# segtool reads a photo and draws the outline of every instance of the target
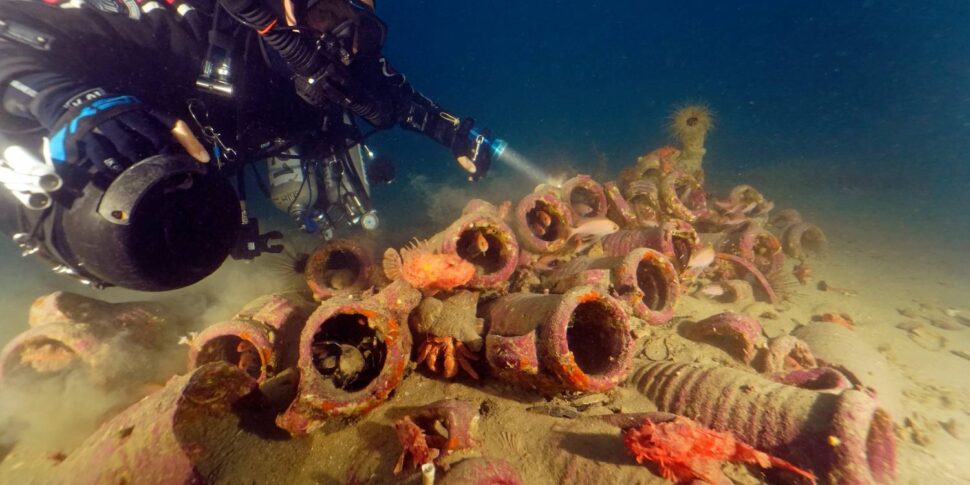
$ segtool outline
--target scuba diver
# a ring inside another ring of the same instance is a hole
[[[382,56],[387,29],[368,0],[0,0],[0,129],[6,149],[0,162],[0,186],[0,229],[8,233],[25,255],[37,254],[59,272],[96,287],[117,286],[154,292],[187,286],[214,272],[228,256],[245,259],[283,249],[272,242],[280,233],[260,234],[256,220],[246,214],[246,167],[256,174],[254,161],[267,163],[269,186],[257,175],[257,186],[308,232],[320,232],[328,239],[339,226],[377,227],[378,219],[369,199],[370,185],[393,179],[393,166],[373,155],[363,142],[371,132],[396,126],[421,133],[449,149],[472,181],[484,176],[504,145],[470,119],[455,117],[415,90]],[[366,134],[356,120],[369,124]]]

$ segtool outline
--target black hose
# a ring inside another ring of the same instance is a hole
[[[366,101],[357,101],[356,99],[349,102],[348,109],[354,114],[366,120],[375,127],[381,128],[385,128],[393,124],[395,120],[392,111],[386,107],[382,107],[380,103],[375,99],[370,99]]]
[[[297,75],[307,79],[297,81],[306,84],[302,96],[311,104],[318,106],[324,105],[326,100],[320,92],[308,87],[314,76],[319,76],[323,70],[330,62],[326,56],[317,54],[316,42],[305,35],[290,28],[277,27],[279,20],[276,14],[258,0],[218,0],[224,9],[240,21],[257,31],[266,42],[279,53],[291,70]],[[352,92],[344,93],[345,100],[342,104],[353,113],[377,127],[383,128],[394,124],[394,117],[389,102],[383,102],[364,90],[345,85]]]
[[[220,4],[231,14],[239,20],[259,32],[264,40],[279,53],[290,68],[296,73],[303,76],[311,76],[321,69],[324,64],[316,54],[314,42],[298,32],[283,28],[276,28],[279,20],[276,14],[258,0],[219,0]]]

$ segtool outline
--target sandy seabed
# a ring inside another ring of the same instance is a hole
[[[875,348],[896,374],[905,414],[894,417],[898,442],[898,484],[970,483],[970,283],[966,251],[933,239],[914,223],[881,213],[852,217],[849,211],[832,211],[833,207],[851,207],[857,194],[786,193],[780,208],[794,207],[827,232],[832,248],[828,258],[813,262],[815,281],[795,288],[792,300],[777,306],[771,318],[760,318],[768,337],[783,335],[820,313],[835,312],[852,316],[855,333]],[[483,455],[508,459],[528,484],[577,483],[569,475],[586,469],[612,483],[669,483],[629,459],[614,428],[584,417],[622,412],[654,411],[653,405],[631,388],[621,387],[569,418],[551,416],[533,409],[578,408],[568,399],[545,400],[494,380],[441,382],[420,371],[412,371],[389,400],[372,413],[343,428],[286,441],[262,440],[253,435],[240,434],[224,468],[226,483],[421,483],[418,474],[395,477],[390,473],[400,451],[392,423],[416,407],[449,396],[481,403],[485,412],[480,425]],[[675,330],[683,321],[696,320],[727,310],[742,312],[742,307],[714,302],[698,296],[683,297],[671,324],[643,329],[634,365],[665,359],[741,367],[739,363],[719,348],[686,340]],[[4,248],[3,292],[0,306],[7,318],[0,330],[0,341],[5,341],[25,327],[27,308],[33,298],[57,289],[77,289],[44,273],[31,262],[17,261],[11,248]],[[58,452],[71,453],[57,441],[57,430],[51,430],[45,440],[8,447],[0,455],[0,483],[49,483],[59,463],[52,456]],[[199,304],[205,321],[212,323],[231,314],[250,297],[278,290],[266,282],[217,301],[204,300]],[[737,483],[761,483],[764,477],[743,467],[726,466],[726,474]],[[253,268],[231,264],[213,278],[230,278]],[[855,296],[817,289],[816,283],[823,280],[835,287],[855,290]],[[110,300],[129,300],[141,295],[111,291]],[[777,191],[768,183],[756,185],[770,198]],[[82,423],[63,433],[71,436],[92,423]],[[201,291],[189,288],[181,296]]]

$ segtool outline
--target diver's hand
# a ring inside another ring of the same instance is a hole
[[[194,135],[185,122],[150,108],[133,96],[109,94],[99,88],[80,93],[64,103],[65,110],[51,128],[49,144],[51,159],[56,164],[77,164],[88,161],[100,172],[113,177],[129,166],[143,159],[157,154],[183,150],[202,163],[210,161],[209,154]]]
[[[491,133],[486,129],[477,130],[477,133],[471,133],[475,126],[475,121],[471,118],[466,118],[457,125],[451,148],[460,166],[470,174],[469,180],[473,181],[483,178],[487,173],[491,164],[491,149],[485,142]]]
[[[212,159],[208,151],[197,138],[187,123],[180,119],[176,119],[174,126],[171,130],[171,134],[181,147],[191,156],[201,163],[207,163]]]

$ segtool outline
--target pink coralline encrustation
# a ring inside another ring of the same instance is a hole
[[[742,258],[753,264],[762,274],[767,275],[781,271],[784,261],[784,256],[781,243],[774,235],[760,226],[749,222],[742,225],[734,230],[727,233],[717,243],[718,250],[727,253],[733,254]]]
[[[379,293],[364,300],[339,299],[325,302],[309,317],[300,336],[297,361],[300,379],[296,397],[287,410],[277,418],[277,425],[294,435],[302,435],[320,427],[329,418],[362,414],[371,411],[385,400],[401,381],[411,353],[412,337],[407,324],[407,315],[420,303],[421,294],[405,282],[397,280]]]
[[[607,216],[621,227],[633,227],[637,225],[637,215],[629,203],[624,197],[616,182],[611,181],[603,183],[603,187],[608,203],[608,207]]]
[[[620,187],[625,190],[629,184],[638,180],[655,179],[659,178],[673,170],[678,165],[681,154],[680,150],[672,146],[664,146],[656,149],[645,155],[638,157],[636,164],[626,167],[621,171],[618,178]]]
[[[481,289],[498,289],[506,285],[519,262],[519,244],[514,232],[501,218],[499,209],[481,200],[481,203],[467,206],[462,216],[432,239],[439,242],[444,253],[453,253],[475,266],[475,274],[465,286]]]
[[[686,326],[683,332],[685,337],[694,340],[702,340],[715,339],[725,341],[729,346],[727,351],[746,364],[751,363],[757,353],[758,347],[763,344],[764,339],[762,326],[758,320],[748,316],[731,312],[724,312]]]
[[[93,383],[106,389],[126,387],[134,383],[159,382],[176,370],[168,365],[159,365],[157,361],[170,362],[167,353],[177,350],[175,344],[181,323],[159,304],[148,302],[110,303],[67,292],[57,292],[37,299],[31,307],[28,320],[30,328],[10,340],[0,352],[0,382],[25,371],[35,377],[57,374],[70,369],[84,368]]]
[[[632,360],[632,340],[629,318],[621,304],[602,290],[594,287],[586,286],[574,288],[562,295],[518,294],[507,295],[494,302],[490,308],[490,322],[489,333],[486,337],[486,359],[496,376],[550,394],[562,391],[599,392],[614,388],[626,375]]]
[[[481,199],[472,199],[466,203],[461,213],[462,216],[473,214],[487,215],[505,221],[510,217],[512,208],[511,201],[506,200],[497,205]]]
[[[576,286],[591,285],[610,292],[614,296],[629,305],[635,315],[650,324],[663,324],[670,320],[681,295],[681,284],[676,269],[669,259],[659,252],[648,248],[639,248],[631,251],[624,256],[610,256],[598,258],[586,257],[576,258],[556,268],[547,279],[553,292],[563,293]]]
[[[750,218],[760,217],[769,212],[774,208],[774,203],[768,200],[760,191],[749,185],[742,184],[734,187],[725,199],[717,200],[714,205],[724,213],[735,214]]]
[[[172,484],[219,483],[220,463],[231,443],[210,430],[227,421],[234,428],[239,427],[243,410],[240,405],[257,390],[257,383],[237,367],[221,362],[204,365],[183,376],[174,377],[163,387],[106,422],[56,468],[57,482],[84,485],[111,483]]]
[[[716,259],[732,266],[736,275],[749,281],[755,289],[760,290],[759,296],[769,303],[774,304],[778,303],[780,299],[777,293],[767,278],[754,264],[743,258],[732,254],[717,252]]]
[[[299,295],[290,293],[266,295],[253,301],[229,321],[216,324],[206,328],[191,340],[189,354],[189,369],[216,361],[224,361],[244,369],[252,377],[261,382],[296,364],[296,354],[293,350],[296,346],[300,331],[312,310],[311,305]]]
[[[810,469],[823,483],[859,485],[892,483],[895,479],[896,463],[896,442],[891,415],[874,399],[861,391],[847,390],[839,394],[812,391],[774,382],[756,374],[723,366],[711,366],[662,362],[647,365],[635,371],[629,382],[632,386],[655,404],[659,410],[683,415],[715,430],[729,432],[758,449],[774,454],[798,466]]]
[[[663,177],[660,183],[659,188],[661,207],[667,216],[692,223],[708,211],[705,191],[701,185],[692,177],[685,172],[679,170],[675,170]]]
[[[683,221],[675,220],[670,220],[657,227],[650,227],[632,230],[622,230],[606,236],[602,240],[603,248],[606,255],[615,256],[623,256],[638,248],[648,248],[658,251],[672,261],[683,279],[689,268],[689,263],[691,259],[701,248],[700,238],[691,225]]]
[[[513,216],[513,226],[521,244],[525,248],[533,252],[543,254],[556,252],[565,246],[570,236],[573,223],[572,211],[567,204],[560,199],[557,193],[547,190],[530,194],[521,199],[516,206]]]
[[[395,474],[400,473],[404,468],[406,459],[409,455],[412,463],[416,467],[429,462],[446,467],[474,453],[479,446],[478,425],[480,418],[478,408],[473,402],[457,399],[446,399],[423,406],[420,410],[394,422],[403,450],[395,467]]]
[[[790,335],[783,335],[769,340],[765,349],[761,352],[755,365],[758,370],[767,374],[773,374],[791,370],[817,368],[817,362],[808,345],[803,341]]]
[[[880,403],[893,417],[905,416],[906,410],[902,402],[901,380],[884,355],[853,331],[840,325],[828,322],[812,322],[792,330],[792,335],[804,341],[811,349],[820,366],[835,368],[847,377],[856,388],[876,397]]]
[[[593,218],[606,216],[608,211],[607,199],[603,186],[594,180],[588,175],[580,174],[564,182],[561,188],[561,198],[569,207],[572,212],[573,220],[577,221],[583,218]]]
[[[657,180],[653,178],[648,178],[629,182],[623,192],[631,207],[636,217],[637,226],[642,227],[650,227],[659,225],[661,210],[659,189]]]
[[[818,367],[814,368],[793,370],[786,372],[782,372],[769,376],[773,381],[792,386],[823,392],[839,394],[846,390],[855,388],[854,386],[846,376],[842,372],[830,367]]]

